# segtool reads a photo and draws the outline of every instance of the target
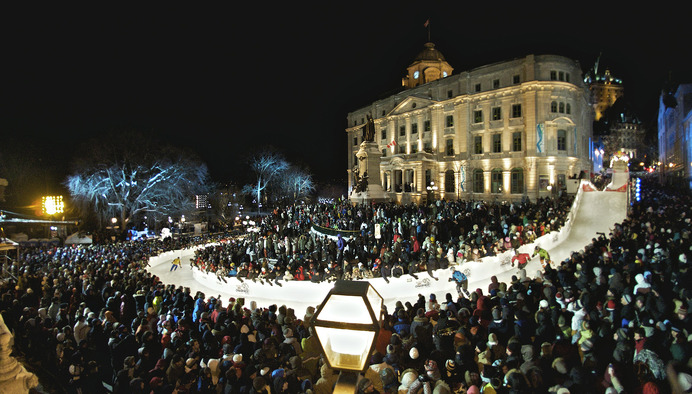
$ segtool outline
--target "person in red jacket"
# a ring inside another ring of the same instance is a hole
[[[515,264],[515,260],[518,264],[518,268],[521,269],[525,267],[528,262],[531,258],[531,256],[527,253],[519,253],[512,257],[511,261],[511,265],[513,268]]]

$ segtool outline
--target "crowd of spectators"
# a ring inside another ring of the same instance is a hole
[[[220,278],[234,277],[280,285],[282,280],[304,280],[315,281],[380,277],[387,278],[427,271],[432,276],[434,270],[466,260],[477,260],[487,256],[494,256],[516,248],[563,226],[574,199],[572,195],[562,194],[555,198],[543,198],[533,202],[526,201],[517,203],[470,201],[437,201],[429,206],[386,204],[353,206],[346,201],[329,204],[297,205],[277,209],[258,223],[258,232],[252,232],[250,237],[232,239],[197,250],[191,264],[207,272],[215,272]],[[312,231],[313,224],[319,227],[342,231],[336,236],[329,236],[319,231]]]
[[[508,283],[494,281],[467,294],[420,294],[416,303],[400,303],[386,313],[368,368],[358,383],[359,392],[402,393],[567,393],[622,393],[689,392],[692,387],[689,338],[692,323],[687,312],[690,305],[690,194],[669,194],[661,186],[644,184],[642,200],[634,203],[626,219],[566,259],[531,276],[522,270]],[[241,298],[221,300],[171,284],[165,284],[146,270],[149,255],[221,240],[193,237],[163,240],[25,250],[0,285],[0,312],[15,336],[15,352],[73,392],[104,392],[104,381],[115,393],[331,393],[338,375],[322,358],[316,337],[309,325],[315,307],[299,312],[281,305],[258,306]],[[380,244],[369,226],[362,237],[381,247],[388,245],[387,228],[391,228],[392,243],[396,234],[473,242],[470,231],[503,231],[504,226],[528,225],[511,221],[511,206],[493,206],[477,216],[457,203],[441,203],[421,212],[427,225],[421,233],[402,227],[418,212],[395,206],[373,209],[345,206],[347,222],[363,214],[385,225]],[[300,211],[274,212],[286,217],[285,226],[269,217],[262,225],[276,232],[279,240],[301,235]],[[344,219],[331,214],[341,208],[323,211],[330,221]],[[558,201],[548,200],[543,203],[562,210]],[[547,208],[538,222],[550,223]],[[236,251],[238,256],[250,255],[247,248]],[[249,251],[263,256],[264,250]],[[251,241],[260,243],[259,233]]]

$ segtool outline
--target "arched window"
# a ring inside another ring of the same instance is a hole
[[[501,193],[503,184],[502,179],[502,170],[500,169],[493,169],[491,172],[491,193]]]
[[[484,193],[484,179],[483,170],[479,169],[475,169],[473,172],[473,192],[478,193]]]
[[[511,190],[510,190],[512,194],[522,194],[524,191],[524,174],[522,168],[515,168],[511,170]]]
[[[453,170],[447,170],[445,173],[445,191],[449,193],[451,193],[455,192],[455,175]]]

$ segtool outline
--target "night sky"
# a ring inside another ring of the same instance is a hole
[[[464,2],[396,2],[343,3],[325,2],[311,8],[299,2],[256,2],[225,8],[116,8],[34,9],[5,14],[2,56],[3,68],[1,134],[6,137],[12,135],[36,145],[59,174],[66,171],[80,141],[110,131],[131,129],[151,134],[175,146],[188,148],[207,162],[212,178],[220,183],[239,179],[249,154],[270,145],[284,153],[290,162],[306,166],[319,182],[346,181],[346,114],[398,89],[405,70],[429,38],[424,23],[430,18],[430,38],[457,72],[530,54],[559,54],[579,60],[585,72],[601,53],[601,69],[610,68],[614,76],[624,80],[626,95],[643,120],[655,124],[659,92],[670,74],[675,82],[692,82],[688,52],[688,36],[676,15],[656,16],[656,10],[628,8],[623,10],[590,7],[514,11],[525,4],[497,4],[469,6]]]

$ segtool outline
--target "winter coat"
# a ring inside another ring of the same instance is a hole
[[[323,364],[320,369],[320,377],[317,381],[313,387],[315,394],[332,394],[334,386],[338,378],[339,374],[337,373],[326,364]]]

